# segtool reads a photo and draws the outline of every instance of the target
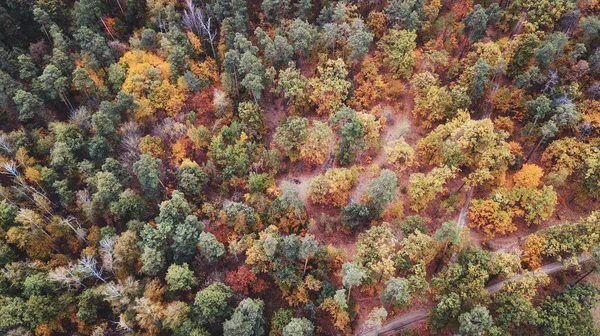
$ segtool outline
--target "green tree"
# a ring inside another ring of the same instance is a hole
[[[312,336],[314,331],[314,327],[311,321],[305,318],[292,318],[290,322],[284,327],[283,332],[283,336]]]
[[[289,117],[279,126],[277,128],[274,138],[278,146],[280,146],[290,158],[293,162],[297,159],[300,153],[301,146],[308,133],[309,124],[308,119],[301,117]]]
[[[175,291],[187,291],[191,289],[194,285],[196,281],[193,271],[189,269],[189,265],[185,263],[181,265],[173,264],[169,267],[165,276],[165,280],[168,285],[170,290]]]
[[[422,21],[425,19],[424,0],[390,0],[385,9],[385,13],[389,22],[394,25],[398,25],[400,28],[413,31],[417,31],[421,29]]]
[[[32,93],[21,90],[18,90],[14,96],[13,95],[13,100],[16,106],[19,113],[19,120],[24,123],[32,120],[35,116],[35,115],[43,112],[43,103],[41,99]]]
[[[226,336],[262,336],[265,332],[264,328],[265,322],[263,315],[264,303],[259,299],[253,299],[247,298],[240,302],[240,303],[229,320],[225,321],[223,325],[223,334]]]
[[[177,179],[179,188],[187,195],[194,197],[201,198],[204,193],[204,189],[208,183],[208,176],[197,163],[189,160],[185,160],[180,166],[177,171]]]
[[[386,35],[378,42],[378,46],[382,51],[384,55],[384,64],[388,65],[395,74],[405,78],[409,78],[413,72],[414,64],[414,58],[413,51],[416,47],[416,34],[414,31],[406,30],[390,29]]]
[[[230,312],[229,302],[233,294],[231,288],[224,284],[219,282],[215,282],[210,285],[196,294],[194,301],[194,314],[198,316],[199,321],[204,321],[204,323],[211,324],[224,319],[229,316]]]
[[[303,274],[305,274],[309,259],[313,257],[318,250],[319,244],[315,237],[311,235],[307,235],[302,238],[301,244],[299,250],[298,256],[305,261],[304,267]]]
[[[138,161],[134,163],[133,170],[137,177],[144,191],[148,197],[152,198],[157,197],[159,193],[160,173],[161,159],[151,157],[148,153],[142,155]]]
[[[366,204],[372,212],[378,214],[382,212],[387,204],[391,202],[397,198],[398,190],[398,181],[395,173],[387,169],[383,169],[380,174],[380,176],[372,180],[369,184],[367,191],[365,192]]]
[[[592,315],[590,309],[595,306],[598,289],[589,284],[583,285],[567,285],[563,291],[546,297],[538,310],[539,317],[537,321],[538,326],[544,335],[593,335],[597,333]]]
[[[343,276],[342,282],[344,286],[348,288],[348,295],[347,300],[351,299],[350,298],[352,287],[360,286],[365,279],[366,279],[366,275],[363,269],[359,265],[349,262],[345,262],[342,266],[341,272]]]
[[[198,243],[201,255],[208,263],[213,264],[217,263],[225,254],[225,249],[222,243],[220,243],[212,233],[202,232],[199,237]]]
[[[488,333],[493,333],[497,330],[493,323],[492,317],[489,313],[488,309],[484,306],[476,305],[470,312],[466,312],[460,315],[458,319],[460,324],[459,330],[462,335],[482,336]]]
[[[409,283],[407,279],[403,278],[392,278],[386,282],[384,290],[381,293],[381,303],[388,306],[392,305],[392,304],[398,308],[405,308],[409,306],[411,302],[412,297],[409,291]]]

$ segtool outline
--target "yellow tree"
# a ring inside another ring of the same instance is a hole
[[[400,138],[387,144],[384,148],[387,163],[393,167],[396,171],[401,171],[413,165],[414,161],[414,151],[412,147],[405,141],[404,137],[400,137]]]
[[[301,145],[299,157],[305,164],[311,166],[324,164],[330,152],[332,137],[333,139],[333,132],[329,126],[324,122],[315,120],[310,128],[309,128],[305,138]]]
[[[346,78],[349,74],[343,59],[339,58],[335,60],[328,59],[324,65],[319,65],[317,68],[318,75],[310,79],[308,84],[311,92],[310,100],[316,107],[316,113],[320,115],[325,112],[332,114],[338,111],[342,106],[347,97],[351,83]]]
[[[444,166],[434,168],[426,175],[422,173],[414,173],[409,176],[408,194],[412,210],[418,211],[426,206],[431,200],[435,199],[436,195],[446,190],[445,185],[448,179],[455,177],[457,169],[452,167]]]
[[[350,195],[350,190],[356,183],[358,176],[358,171],[356,167],[352,167],[351,169],[343,168],[330,168],[324,175],[320,175],[311,181],[309,187],[309,198],[315,203],[317,203],[339,207],[346,205]]]

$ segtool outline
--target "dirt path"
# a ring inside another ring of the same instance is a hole
[[[388,103],[383,103],[382,106],[383,111],[382,116],[389,120],[393,120],[393,124],[389,125],[386,125],[381,134],[381,142],[382,146],[375,156],[372,159],[370,164],[361,174],[358,179],[358,183],[351,192],[350,200],[354,202],[359,203],[362,196],[366,190],[373,176],[368,176],[369,172],[368,168],[377,165],[381,167],[385,162],[385,154],[383,148],[386,144],[399,138],[402,136],[407,136],[407,131],[413,128],[412,119],[410,117],[413,105],[413,96],[407,93],[403,96],[403,109],[399,112],[392,106]]]
[[[395,335],[401,330],[410,325],[424,320],[429,316],[429,312],[432,307],[428,309],[421,309],[410,312],[390,321],[377,330],[370,330],[354,334],[360,336]],[[486,287],[486,289],[490,295],[498,293],[506,282],[512,282],[517,281],[523,278],[525,274],[521,274]],[[542,266],[540,270],[548,275],[567,269],[561,262],[554,262],[543,266]],[[582,264],[587,262],[591,259],[588,257],[579,257],[579,263]]]

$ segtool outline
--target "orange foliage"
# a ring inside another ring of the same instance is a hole
[[[360,110],[367,107],[376,100],[380,98],[380,93],[384,87],[384,83],[376,65],[374,60],[370,57],[368,55],[363,61],[361,65],[361,70],[354,78],[355,89],[354,92],[354,99],[351,105]]]
[[[188,155],[191,151],[192,147],[192,143],[190,139],[186,137],[187,138],[181,138],[176,141],[172,146],[172,157],[175,162],[179,162],[183,161],[184,158],[188,157]]]
[[[544,175],[543,169],[535,164],[524,164],[522,168],[517,172],[513,175],[513,180],[516,186],[524,187],[529,188],[534,188],[539,185],[541,180]]]
[[[529,267],[531,269],[538,269],[541,265],[542,257],[544,253],[543,247],[545,242],[545,237],[534,234],[530,234],[526,239],[522,247],[523,249],[523,254],[521,258]]]
[[[494,237],[498,234],[505,234],[516,231],[517,227],[513,224],[511,214],[503,208],[500,204],[493,200],[474,200],[471,205],[468,213],[469,223],[469,227],[483,231],[485,233],[484,242]]]

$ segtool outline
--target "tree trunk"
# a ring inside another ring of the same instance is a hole
[[[305,261],[303,273],[303,277],[304,276],[306,271],[308,260],[309,258],[307,257]]]
[[[540,146],[544,139],[543,135],[539,140],[536,145],[531,151],[526,158],[525,163],[528,162],[528,161],[530,157],[536,149]]]

